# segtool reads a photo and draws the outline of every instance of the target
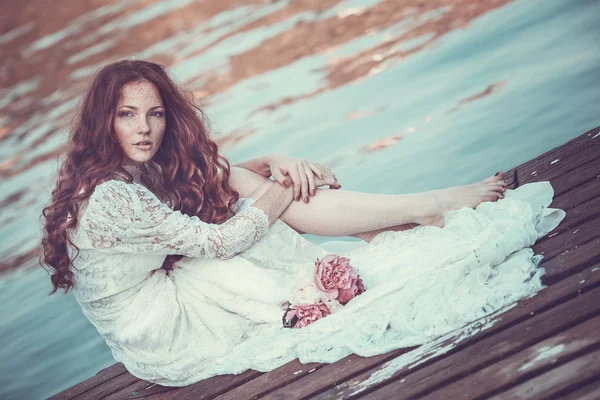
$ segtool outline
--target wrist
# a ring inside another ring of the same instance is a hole
[[[267,177],[269,177],[272,175],[271,170],[271,165],[275,160],[277,156],[277,153],[271,153],[262,157],[261,158],[262,163],[261,161],[262,166],[260,174]]]

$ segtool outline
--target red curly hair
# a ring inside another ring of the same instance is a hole
[[[222,223],[231,216],[239,194],[229,186],[230,166],[227,160],[219,154],[217,145],[209,136],[204,113],[192,100],[187,98],[167,74],[163,66],[140,60],[124,60],[110,64],[98,72],[83,99],[80,112],[69,137],[66,155],[60,168],[50,204],[43,209],[44,227],[42,242],[43,250],[39,263],[51,273],[52,295],[61,287],[66,294],[73,284],[72,262],[80,252],[70,239],[70,232],[77,227],[81,205],[90,197],[97,185],[119,172],[131,182],[133,178],[121,165],[125,155],[118,142],[113,127],[116,110],[123,86],[128,83],[144,80],[154,84],[160,93],[166,112],[166,127],[161,147],[148,165],[157,179],[152,182],[143,181],[161,200],[171,203],[173,209],[210,223]],[[169,270],[182,255],[168,255],[163,264],[163,268]],[[71,260],[68,250],[69,243],[78,251]]]

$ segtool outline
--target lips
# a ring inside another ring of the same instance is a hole
[[[150,145],[153,143],[149,141],[142,141],[135,144],[136,145]]]

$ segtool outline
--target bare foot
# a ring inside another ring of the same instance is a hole
[[[507,185],[504,181],[504,174],[500,172],[497,174],[477,183],[428,192],[432,200],[432,208],[423,219],[419,223],[422,225],[431,225],[443,227],[444,223],[444,219],[443,215],[446,211],[459,209],[463,207],[469,207],[474,208],[481,203],[487,201],[494,201],[504,198],[504,193]]]

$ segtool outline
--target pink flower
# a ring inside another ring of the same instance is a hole
[[[309,325],[319,319],[323,318],[331,313],[330,309],[324,303],[320,302],[321,303],[308,305],[291,307],[288,308],[283,317],[283,326],[289,328],[301,328]]]
[[[342,305],[344,305],[357,296],[361,294],[365,291],[363,283],[359,277],[353,280],[350,289],[339,289],[339,293],[337,299]]]
[[[364,292],[364,286],[362,281],[359,277],[357,270],[351,266],[348,258],[335,255],[327,255],[315,263],[315,282],[319,290],[327,293],[338,300],[341,304],[345,304],[358,295]]]
[[[301,328],[309,325],[319,319],[323,318],[331,313],[329,308],[323,303],[314,304],[303,306],[296,306],[296,314],[299,319],[297,323],[295,324],[294,328]]]

